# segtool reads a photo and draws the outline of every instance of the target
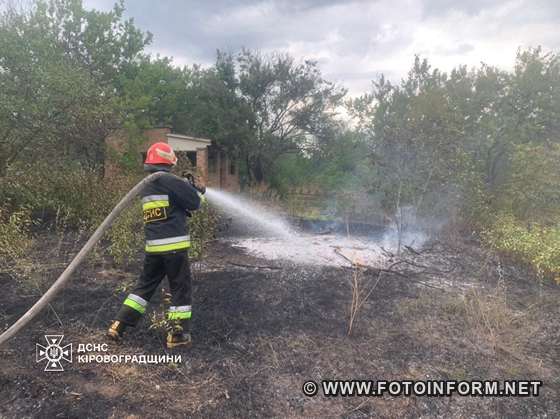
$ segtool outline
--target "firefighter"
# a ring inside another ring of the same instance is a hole
[[[195,181],[191,183],[177,176],[170,174],[158,178],[146,186],[141,193],[145,236],[145,259],[142,273],[134,288],[124,301],[121,308],[107,333],[110,339],[120,341],[126,328],[135,326],[141,318],[150,300],[163,278],[167,276],[171,293],[171,304],[167,313],[169,328],[167,336],[167,348],[173,348],[181,346],[188,347],[192,344],[190,326],[192,305],[190,265],[188,259],[188,249],[190,245],[186,219],[189,212],[199,209],[206,188]],[[172,148],[167,143],[155,143],[147,151],[144,169],[149,172],[165,171],[169,172],[178,161]]]

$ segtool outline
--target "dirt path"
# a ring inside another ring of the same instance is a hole
[[[350,269],[293,265],[287,262],[261,260],[223,242],[216,242],[207,260],[195,266],[194,347],[182,353],[182,364],[140,365],[66,362],[64,372],[43,372],[44,365],[35,362],[35,343],[44,343],[44,334],[63,334],[66,343],[104,343],[103,331],[118,307],[127,287],[138,272],[137,265],[126,272],[108,269],[105,263],[88,264],[42,318],[0,350],[0,417],[325,417],[491,417],[560,417],[559,287],[538,284],[519,269],[502,265],[484,255],[474,244],[436,245],[421,255],[407,255],[418,264],[435,268],[414,275],[416,282],[390,274],[382,278],[362,310],[352,336],[346,336],[351,291],[349,285]],[[332,398],[304,396],[301,389],[305,380],[340,379],[540,379],[545,382],[540,397],[525,398],[427,397]],[[15,320],[39,296],[36,288],[19,284],[6,275],[1,275],[0,318],[3,328]],[[162,330],[149,329],[151,311],[123,345],[109,344],[107,355],[165,354]],[[61,269],[59,263],[41,271],[40,289],[45,289]],[[151,305],[157,312],[160,308],[157,297]]]

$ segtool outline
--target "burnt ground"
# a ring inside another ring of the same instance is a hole
[[[76,349],[79,343],[105,343],[105,329],[139,271],[139,262],[122,271],[115,268],[99,254],[84,266],[50,308],[0,350],[0,417],[114,417],[350,417],[560,417],[560,318],[560,286],[538,282],[527,272],[482,251],[474,242],[455,241],[433,242],[420,254],[407,253],[400,275],[384,273],[359,315],[351,336],[347,336],[351,270],[346,268],[297,266],[255,258],[222,242],[214,242],[206,260],[195,264],[193,349],[180,351],[184,363],[152,365],[76,363]],[[306,397],[301,391],[305,380],[360,379],[380,380],[481,379],[536,379],[545,381],[539,397],[512,398],[448,397]],[[79,250],[72,236],[61,242],[48,234],[40,239],[24,279],[1,273],[0,324],[4,330],[31,306],[56,278],[72,255]],[[166,354],[163,332],[150,317],[161,316],[162,307],[157,296],[141,325],[129,334],[123,345],[109,343],[107,354]],[[43,334],[64,334],[64,342],[74,344],[74,363],[65,365],[65,372],[47,372],[35,360],[35,343],[44,343]],[[360,274],[365,282],[378,273],[370,269]]]

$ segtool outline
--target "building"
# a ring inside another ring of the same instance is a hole
[[[175,151],[178,158],[178,174],[187,170],[195,170],[197,174],[201,176],[207,186],[232,192],[240,192],[239,169],[237,163],[210,140],[173,133],[169,127],[160,127],[143,131],[145,140],[138,144],[135,152],[138,156],[138,165],[144,160],[147,149],[156,142],[163,142],[169,144]],[[126,151],[128,141],[124,130],[117,130],[106,138],[107,152],[105,166],[105,176],[109,177],[122,170],[118,162]]]

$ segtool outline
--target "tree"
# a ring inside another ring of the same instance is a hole
[[[144,35],[129,21],[122,21],[122,3],[109,12],[85,11],[80,0],[51,0],[50,2],[36,1],[28,12],[9,8],[0,18],[0,173],[4,172],[8,164],[20,158],[27,160],[38,158],[74,159],[94,165],[103,160],[103,141],[108,131],[118,123],[118,103],[115,99],[118,90],[117,75],[126,72],[138,57],[150,36]]]
[[[289,152],[298,152],[325,130],[335,113],[335,109],[345,92],[322,78],[316,63],[310,60],[298,65],[291,56],[284,54],[275,54],[267,57],[244,49],[237,57],[239,69],[239,92],[251,111],[253,119],[250,121],[254,136],[245,148],[244,152],[251,180],[258,182],[264,180],[268,169],[277,157]]]
[[[251,140],[253,134],[250,122],[253,118],[251,111],[246,102],[240,95],[238,90],[239,84],[237,77],[235,65],[232,56],[218,51],[217,58],[215,65],[206,69],[195,66],[185,69],[187,81],[185,96],[185,101],[176,116],[174,126],[177,131],[212,139],[234,157],[241,158]]]
[[[431,69],[426,60],[417,58],[407,78],[398,86],[393,86],[382,77],[375,85],[372,93],[356,100],[351,103],[352,110],[358,117],[358,128],[368,139],[371,151],[370,158],[371,164],[378,168],[371,180],[373,189],[382,189],[384,206],[389,214],[399,214],[403,207],[410,206],[420,210],[423,204],[433,209],[434,200],[426,199],[432,194],[437,194],[439,198],[453,191],[453,180],[457,172],[462,170],[465,158],[462,147],[462,115],[452,108],[445,86],[447,75]]]
[[[120,87],[119,104],[123,120],[128,122],[141,129],[164,125],[178,126],[178,114],[184,109],[187,98],[187,88],[189,81],[189,76],[186,70],[180,69],[173,66],[170,59],[166,57],[143,57],[127,69],[126,73],[119,77],[118,83]]]
[[[30,17],[32,25],[41,30],[48,39],[55,41],[57,45],[63,49],[65,55],[85,68],[99,84],[112,85],[118,89],[120,77],[135,65],[143,53],[145,46],[151,43],[152,34],[143,32],[135,26],[132,19],[125,20],[123,16],[124,10],[124,0],[118,0],[111,11],[107,12],[84,9],[82,0],[36,0],[34,9]]]

